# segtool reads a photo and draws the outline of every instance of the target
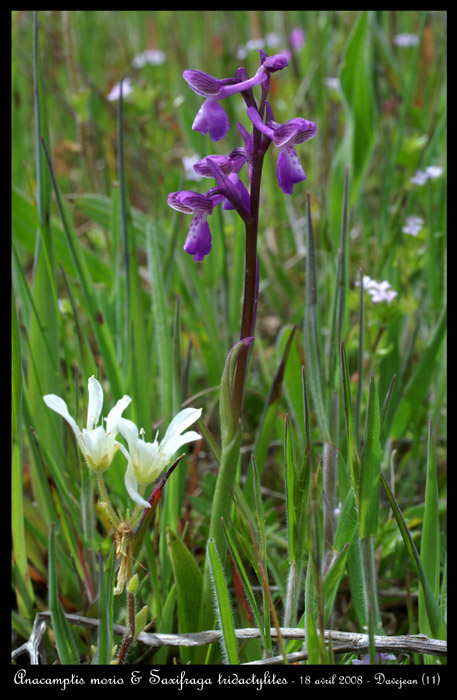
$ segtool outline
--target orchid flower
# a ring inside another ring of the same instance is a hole
[[[247,114],[256,128],[272,140],[278,148],[277,173],[279,187],[287,194],[293,194],[293,185],[306,179],[306,175],[301,165],[294,147],[295,144],[302,143],[313,138],[317,130],[314,122],[299,118],[294,118],[281,125],[269,118],[265,125],[255,107],[247,107]]]
[[[265,59],[253,77],[236,83],[234,79],[218,79],[200,70],[187,70],[183,71],[183,77],[194,92],[205,98],[193,122],[192,129],[203,134],[209,134],[212,141],[218,141],[224,138],[229,131],[230,123],[224,108],[220,105],[219,101],[233,94],[249,90],[254,86],[259,85],[267,79],[270,72],[275,72],[287,66],[287,58],[280,53]]]
[[[207,220],[208,216],[212,214],[214,206],[222,200],[222,197],[214,198],[188,190],[171,193],[168,196],[167,201],[170,207],[183,213],[192,214],[192,218],[187,238],[184,246],[184,250],[193,256],[195,261],[202,261],[206,255],[210,252],[212,239],[209,226]]]
[[[243,204],[246,210],[250,211],[250,197],[248,192],[238,174],[246,158],[234,152],[231,156],[211,155],[206,157],[194,164],[194,169],[196,173],[202,177],[213,178],[215,177],[213,170],[208,162],[215,163],[234,185]],[[233,203],[225,196],[222,204],[224,209],[235,209]]]
[[[153,443],[144,441],[144,430],[139,432],[137,426],[130,420],[123,418],[119,419],[119,429],[128,444],[128,452],[122,444],[121,449],[128,461],[128,465],[125,476],[125,484],[128,492],[133,501],[145,508],[149,508],[150,504],[144,499],[139,491],[143,491],[145,487],[158,479],[170,463],[175,452],[183,445],[201,438],[199,434],[194,431],[183,432],[201,416],[202,409],[186,408],[178,413],[171,422],[162,441],[159,443],[156,436]]]
[[[118,429],[118,423],[124,410],[131,403],[131,398],[125,395],[119,400],[109,413],[106,419],[106,429],[101,425],[96,427],[100,417],[103,403],[103,391],[102,386],[92,375],[88,381],[88,389],[89,397],[86,427],[81,430],[74,419],[69,413],[67,405],[63,399],[53,394],[43,396],[44,401],[48,407],[63,417],[70,425],[74,433],[80,449],[89,468],[96,472],[101,473],[108,469],[116,452],[120,445],[115,439]]]

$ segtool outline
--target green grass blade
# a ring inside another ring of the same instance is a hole
[[[380,219],[378,227],[380,245],[385,241],[389,217],[391,209],[390,202],[395,185],[395,170],[397,166],[401,150],[401,145],[404,138],[407,125],[407,116],[410,109],[417,80],[417,71],[419,55],[419,50],[422,43],[423,35],[427,20],[428,15],[428,11],[422,11],[420,26],[417,31],[418,39],[417,46],[412,49],[409,67],[407,73],[408,77],[404,85],[402,92],[402,102],[396,125],[394,132],[394,143],[387,149],[388,159],[382,180],[382,186],[380,206]]]
[[[436,600],[439,600],[439,590],[440,558],[441,549],[440,544],[440,522],[438,502],[439,496],[431,426],[430,422],[428,437],[427,471],[425,497],[425,504],[420,551],[420,557],[427,577]],[[419,628],[421,633],[430,634],[427,611],[424,596],[424,591],[420,587],[419,594]]]
[[[254,455],[260,474],[262,473],[265,462],[266,456],[270,447],[270,442],[278,411],[278,406],[282,393],[282,387],[286,372],[289,355],[295,334],[295,327],[293,327],[290,332],[281,355],[279,363],[260,419],[255,441]],[[245,489],[245,495],[248,491],[247,483]],[[280,349],[284,343],[280,342]],[[248,476],[248,483],[251,481]]]
[[[431,631],[434,638],[441,639],[446,639],[446,627],[442,613],[436,600],[434,592],[426,574],[421,560],[402,513],[385,477],[381,474],[381,482],[386,494],[392,509],[404,542],[411,560],[413,564],[423,590],[425,606],[427,611],[428,619]]]
[[[219,557],[216,549],[214,539],[209,539],[207,553],[210,568],[211,578],[215,596],[215,606],[220,627],[223,637],[223,650],[226,663],[233,664],[239,664],[238,650],[234,624],[229,593],[225,577]]]
[[[161,254],[158,244],[158,232],[154,223],[150,222],[147,227],[146,232],[147,253],[150,278],[151,282],[154,325],[154,345],[157,349],[159,373],[160,415],[167,416],[171,414],[173,409],[173,388],[176,382],[173,378],[173,355],[171,330],[167,311],[168,307],[162,268]]]
[[[198,628],[199,607],[201,598],[202,582],[202,574],[196,562],[194,557],[179,537],[173,533],[171,529],[167,528],[166,537],[176,586],[177,596],[178,629],[180,633],[195,632]],[[190,649],[181,648],[181,657],[184,664],[193,658]]]
[[[306,268],[306,295],[304,329],[304,339],[308,382],[313,405],[324,441],[330,442],[330,435],[325,407],[322,383],[322,375],[320,362],[319,333],[317,318],[317,275],[314,236],[311,216],[310,199],[308,194],[307,203],[307,214],[306,241],[307,245]]]
[[[371,69],[369,11],[361,11],[349,38],[343,54],[340,73],[340,82],[346,123],[345,134],[339,145],[332,162],[330,181],[329,216],[331,233],[335,251],[338,245],[337,238],[340,221],[343,192],[344,170],[348,165],[351,173],[351,192],[349,202],[350,207],[357,201],[363,185],[363,177],[369,165],[376,139],[376,105],[372,82],[373,73]]]
[[[392,438],[399,438],[404,437],[406,430],[412,428],[415,424],[414,417],[417,413],[417,409],[424,401],[432,379],[434,371],[438,364],[438,360],[443,344],[447,327],[447,310],[444,306],[427,346],[424,350],[419,362],[406,388],[393,417],[392,427],[390,432]]]
[[[131,219],[124,157],[123,120],[122,88],[119,102],[118,123],[118,169],[120,189],[119,205],[124,257],[124,267],[126,282],[126,306],[125,323],[126,351],[128,359],[129,377],[129,391],[132,398],[133,419],[142,427],[151,425],[151,384],[150,380],[151,354],[146,331],[148,325],[145,321],[145,311],[143,303],[143,293],[140,279],[137,247],[135,230],[131,223]]]
[[[109,665],[112,659],[112,649],[113,645],[112,632],[113,585],[115,564],[114,549],[112,547],[107,567],[108,577],[106,575],[101,553],[99,553],[98,558],[99,585],[98,590],[98,616],[99,622],[98,631],[97,652],[93,662],[102,665]]]
[[[377,533],[379,508],[380,490],[381,452],[379,437],[380,429],[380,421],[379,404],[374,377],[373,373],[370,380],[363,449],[361,457],[359,492],[359,527],[360,537],[364,538]]]
[[[105,320],[100,318],[100,310],[94,290],[94,286],[88,272],[86,262],[82,251],[56,178],[46,144],[41,141],[45,152],[57,203],[68,246],[70,249],[80,285],[85,307],[102,356],[107,376],[114,396],[120,398],[123,394],[123,383],[111,334]],[[96,367],[93,372],[96,373]]]
[[[349,465],[349,470],[355,495],[359,493],[359,473],[360,469],[353,417],[350,383],[350,379],[348,370],[346,353],[344,343],[341,341],[340,353],[342,380],[343,403],[345,412],[346,424],[347,449]]]
[[[62,665],[72,665],[79,664],[79,658],[76,643],[70,626],[65,616],[59,597],[57,575],[57,563],[55,533],[55,527],[53,523],[50,528],[49,537],[49,606],[51,614],[51,622],[54,633],[59,660]]]
[[[30,621],[33,617],[34,603],[34,592],[29,573],[26,546],[24,523],[23,500],[22,442],[22,373],[19,328],[16,310],[14,290],[12,296],[12,331],[11,335],[12,347],[12,447],[12,509],[12,538],[14,557],[16,581],[16,597],[19,614]]]
[[[265,647],[265,633],[264,626],[251,584],[237,547],[232,536],[223,522],[223,527],[229,550],[233,560],[236,569],[242,581],[245,593],[249,603],[258,628],[260,632],[262,641]]]
[[[63,429],[54,416],[51,420],[44,414],[42,397],[44,393],[58,393],[58,360],[59,356],[58,343],[59,322],[57,310],[53,239],[50,225],[51,193],[49,175],[41,145],[40,139],[48,134],[46,108],[41,79],[37,12],[34,16],[34,102],[37,193],[37,211],[36,236],[32,295],[36,312],[31,315],[29,334],[30,344],[29,348],[33,358],[29,365],[28,382],[29,401],[36,431],[47,441],[52,439],[53,425],[60,435]],[[37,480],[37,466],[32,460],[31,467],[31,478],[39,509],[45,507]]]
[[[296,486],[295,469],[290,429],[288,416],[286,416],[285,423],[284,453],[285,467],[285,482],[286,504],[286,516],[288,539],[288,559],[290,563],[294,562],[296,557],[295,552],[295,543],[297,527],[296,500]]]
[[[335,598],[337,594],[341,579],[345,571],[349,543],[346,543],[340,552],[337,552],[334,557],[332,562],[325,575],[323,584],[324,590],[324,625],[327,625],[331,615]]]

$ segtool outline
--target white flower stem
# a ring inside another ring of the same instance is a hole
[[[100,494],[102,504],[103,504],[110,521],[113,526],[117,529],[120,523],[120,521],[115,512],[111,504],[104,482],[103,476],[101,472],[96,472],[98,486]]]

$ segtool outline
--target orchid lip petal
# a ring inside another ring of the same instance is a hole
[[[227,115],[223,107],[218,103],[217,99],[208,97],[202,104],[196,116],[192,125],[192,130],[197,131],[205,136],[208,132],[213,142],[221,140],[226,136],[230,128],[230,123]]]
[[[202,261],[207,254],[211,251],[212,243],[212,239],[210,229],[207,220],[207,213],[199,211],[195,213],[192,219],[188,234],[184,246],[184,251],[193,256],[195,261],[198,262]]]
[[[285,194],[292,194],[293,190],[293,185],[306,179],[306,175],[302,167],[297,154],[293,146],[289,145],[280,149],[277,162],[277,170],[278,184]]]

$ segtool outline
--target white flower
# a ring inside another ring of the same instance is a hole
[[[122,94],[124,98],[133,92],[133,87],[131,79],[127,77],[123,80],[122,89]],[[120,90],[121,84],[117,82],[113,87],[107,97],[108,101],[117,101],[120,97]]]
[[[409,216],[406,220],[406,225],[402,228],[402,232],[413,236],[417,236],[421,229],[424,224],[424,220],[419,217],[415,216]]]
[[[378,303],[382,301],[387,301],[389,304],[398,293],[398,292],[390,289],[391,285],[388,281],[378,282],[365,274],[363,277],[363,288],[371,295],[373,303]],[[360,286],[360,282],[355,282],[356,286]]]
[[[338,77],[329,77],[331,76],[324,78],[325,85],[329,88],[335,90],[339,90],[340,86],[340,81]]]
[[[424,185],[428,179],[436,179],[442,175],[444,171],[443,166],[432,166],[434,165],[426,167],[425,171],[418,170],[410,181],[413,184]]]
[[[120,418],[118,424],[119,430],[128,444],[128,452],[121,444],[121,450],[128,460],[128,465],[125,476],[125,485],[132,500],[144,507],[150,507],[149,503],[138,493],[138,485],[145,486],[157,480],[169,465],[174,454],[184,444],[201,439],[200,435],[193,431],[183,432],[201,416],[202,409],[187,408],[181,411],[174,417],[169,426],[162,441],[159,443],[156,436],[153,443],[145,442],[144,433],[142,429],[140,438],[137,426],[133,422],[124,418]]]
[[[419,42],[419,38],[417,35],[408,33],[400,33],[402,34],[395,35],[392,42],[398,46],[403,47],[416,46]]]
[[[201,160],[200,156],[196,154],[190,156],[183,156],[182,161],[184,171],[184,175],[187,180],[200,181],[204,178],[194,170],[194,165]]]
[[[442,175],[444,171],[443,167],[441,166],[430,166],[426,167],[426,172],[429,178],[432,179],[436,179]]]
[[[427,173],[428,172],[418,170],[415,174],[410,180],[411,184],[424,185],[426,181],[427,181],[429,177]]]
[[[67,405],[63,399],[53,394],[43,396],[46,405],[65,419],[73,430],[82,453],[89,467],[94,470],[101,473],[107,470],[111,463],[115,453],[120,445],[115,439],[118,429],[118,423],[122,413],[131,402],[131,398],[125,394],[109,413],[106,419],[106,432],[102,425],[96,427],[101,413],[103,402],[103,390],[99,382],[93,376],[88,379],[88,389],[89,397],[86,427],[81,430],[74,419],[69,413]]]
[[[384,301],[391,302],[395,296],[399,293],[390,289],[391,285],[388,281],[384,281],[379,283],[372,287],[368,290],[371,295],[373,303],[378,303]]]
[[[154,65],[162,65],[165,61],[165,54],[162,50],[158,49],[148,49],[139,54],[135,56],[132,62],[132,65],[137,68],[140,68],[147,64]]]

